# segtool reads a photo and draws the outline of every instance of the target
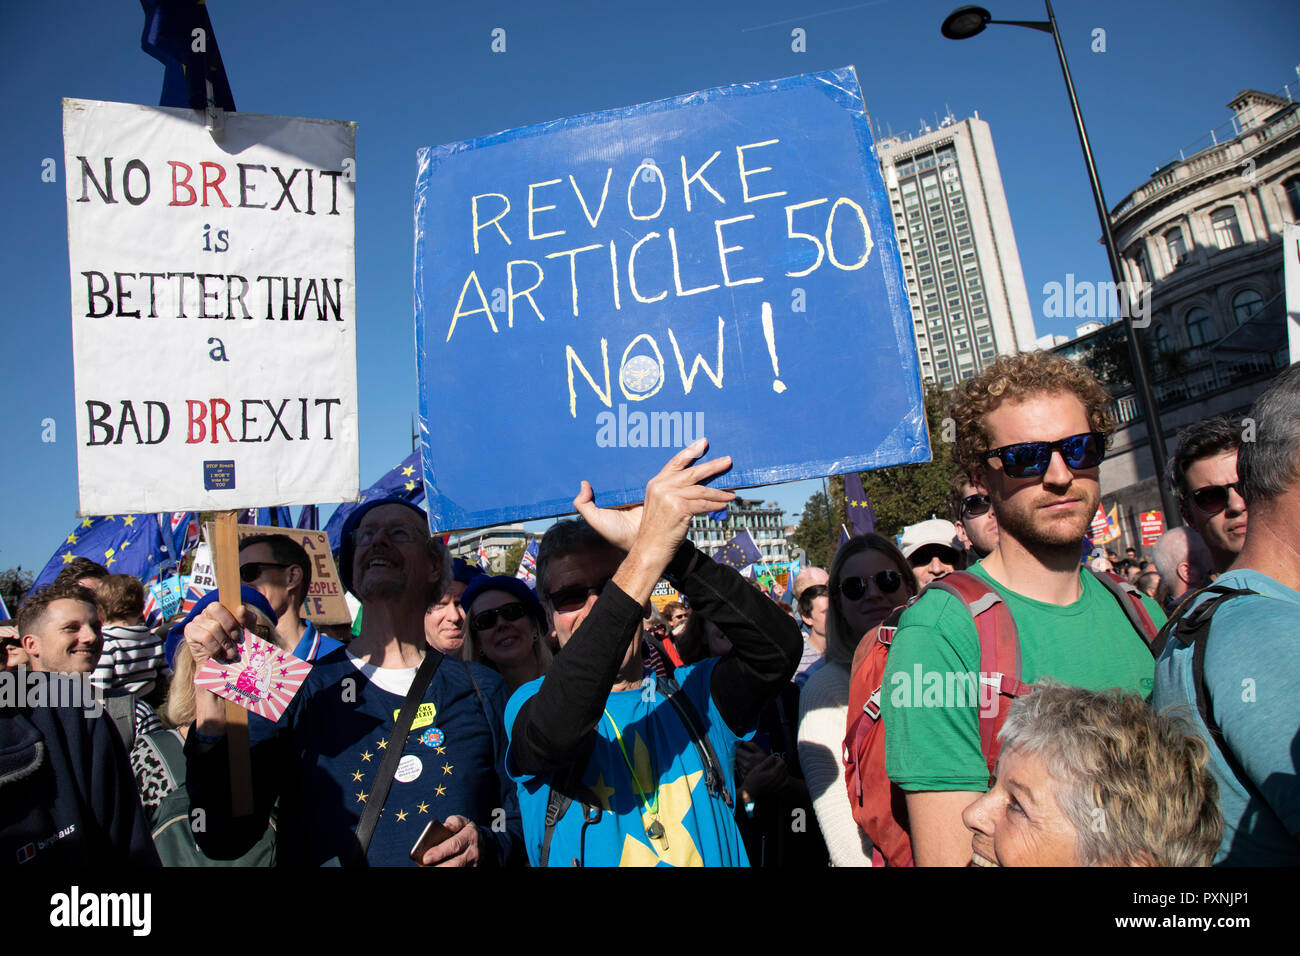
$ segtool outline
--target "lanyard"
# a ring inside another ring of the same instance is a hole
[[[612,728],[619,748],[646,813],[652,817],[652,821],[649,826],[645,828],[647,834],[650,838],[663,840],[665,836],[664,829],[658,818],[658,790],[656,785],[653,802],[646,796],[632,762],[628,755],[619,728],[606,708],[604,713]]]

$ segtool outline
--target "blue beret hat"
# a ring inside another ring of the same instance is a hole
[[[521,580],[512,576],[492,576],[481,574],[473,579],[461,598],[461,606],[469,617],[473,603],[478,596],[489,591],[503,591],[518,599],[538,623],[544,634],[548,628],[545,613],[533,589]]]
[[[401,505],[408,508],[420,518],[427,531],[428,517],[422,509],[401,497],[385,497],[373,499],[364,503],[351,512],[345,521],[340,533],[340,545],[338,567],[341,581],[347,591],[354,593],[352,577],[352,565],[355,551],[352,538],[361,521],[370,510],[385,505]]]

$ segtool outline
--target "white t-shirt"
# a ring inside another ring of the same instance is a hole
[[[380,668],[353,655],[350,651],[346,651],[349,660],[367,679],[386,692],[405,698],[414,680],[418,667],[404,668]]]

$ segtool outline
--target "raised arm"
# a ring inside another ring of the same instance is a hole
[[[728,457],[692,465],[708,446],[702,439],[675,455],[647,485],[645,505],[623,510],[597,508],[591,486],[585,480],[574,503],[576,510],[615,549],[626,553],[590,611],[579,623],[536,694],[522,705],[513,723],[510,756],[513,769],[528,775],[549,772],[573,762],[581,753],[601,716],[634,635],[638,634],[643,607],[655,585],[683,543],[692,516],[714,510],[735,499],[733,493],[707,487],[702,483],[731,467]]]
[[[691,542],[684,540],[665,572],[670,582],[689,599],[693,609],[719,628],[734,647],[718,664],[711,677],[710,692],[721,715],[734,733],[741,736],[753,726],[764,706],[791,680],[802,653],[802,639],[795,621],[776,604],[749,584],[736,570],[716,562],[699,552]]]

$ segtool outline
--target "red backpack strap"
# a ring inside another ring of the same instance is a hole
[[[956,571],[929,585],[947,591],[963,601],[971,615],[976,628],[980,644],[980,671],[978,677],[979,705],[979,723],[981,746],[991,778],[995,770],[1001,746],[997,736],[1006,716],[1006,709],[1002,704],[1002,697],[1018,697],[1028,692],[1030,687],[1021,680],[1020,652],[1017,627],[999,592],[970,572]],[[984,706],[985,686],[990,688],[990,706]]]
[[[899,621],[903,613],[915,601],[915,597],[908,604],[902,605],[894,609],[890,614],[876,629],[874,640],[886,647],[890,647],[898,629]],[[863,706],[863,712],[873,721],[879,721],[881,712],[880,706],[883,683],[876,687]]]
[[[1148,646],[1155,650],[1154,642],[1159,632],[1141,599],[1141,593],[1133,584],[1113,571],[1091,571],[1097,579],[1118,601],[1134,629],[1141,635]]]

